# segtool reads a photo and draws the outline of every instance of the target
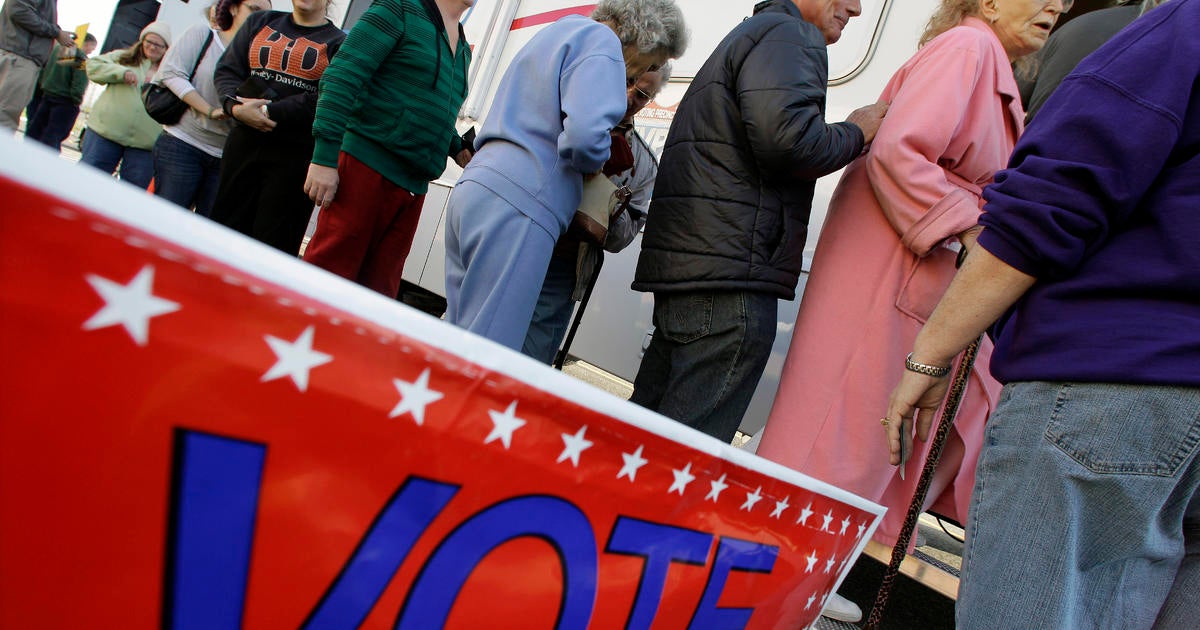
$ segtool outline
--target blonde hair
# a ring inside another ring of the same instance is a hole
[[[938,36],[957,26],[967,17],[980,15],[980,5],[979,0],[942,0],[939,6],[931,17],[919,41],[919,46],[924,46]]]

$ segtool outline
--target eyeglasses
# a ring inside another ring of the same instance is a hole
[[[169,47],[164,43],[159,43],[154,41],[147,38],[143,41],[144,45],[147,45],[153,48],[161,50],[165,50]]]
[[[1074,4],[1074,0],[1061,0],[1061,9],[1060,13],[1066,13],[1070,11]],[[1054,0],[1043,0],[1043,6],[1049,6]]]
[[[651,95],[635,85],[629,87],[635,92],[635,93],[638,98],[644,101],[648,102],[654,99],[654,96]]]

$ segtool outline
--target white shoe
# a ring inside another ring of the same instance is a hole
[[[835,592],[831,594],[822,611],[821,616],[831,619],[851,623],[855,623],[860,621],[862,617],[862,612],[858,605],[851,601],[841,596]]]

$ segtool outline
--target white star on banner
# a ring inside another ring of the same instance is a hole
[[[770,516],[774,518],[781,518],[782,512],[786,510],[789,506],[789,497],[785,497],[782,501],[776,501],[776,505],[772,512]]]
[[[857,537],[861,539],[865,531],[866,527],[865,521],[856,526],[858,527],[858,532]]]
[[[830,510],[827,514],[822,516],[823,522],[820,530],[832,533],[832,530],[829,529],[829,526],[833,519],[832,510]]]
[[[740,510],[749,511],[753,509],[754,505],[762,499],[761,490],[761,485],[752,493],[747,493],[747,497],[746,500],[740,508]]]
[[[810,555],[805,557],[806,565],[805,572],[809,573],[813,572],[814,567],[817,561],[818,561],[818,557],[815,550],[813,550]]]
[[[689,462],[684,469],[672,469],[674,480],[669,488],[668,493],[677,491],[682,496],[687,485],[691,483],[696,477],[690,473],[691,463]]]
[[[807,525],[807,520],[813,513],[812,509],[812,504],[810,501],[806,507],[802,508],[800,516],[796,522],[802,525]]]
[[[617,476],[617,480],[624,476],[628,476],[631,482],[634,482],[637,470],[649,462],[642,455],[644,446],[640,445],[634,453],[621,453],[624,463]]]
[[[817,595],[813,592],[808,599],[805,606],[805,610],[811,609],[812,604],[817,600]]]
[[[495,425],[483,443],[487,444],[499,439],[506,450],[510,448],[514,431],[520,428],[526,424],[526,420],[516,417],[515,412],[518,402],[514,400],[503,413],[495,410],[489,410],[488,413]]]
[[[831,556],[826,562],[825,566],[824,573],[830,573],[834,564],[835,564],[835,559]]]
[[[722,474],[719,479],[710,481],[711,487],[710,492],[706,495],[705,500],[710,500],[714,502],[717,502],[720,493],[728,487],[727,482],[725,484],[726,474]]]
[[[849,559],[848,555],[839,563],[838,572],[839,574],[844,571]]]
[[[148,331],[151,318],[179,310],[180,304],[155,296],[152,292],[155,268],[151,265],[145,265],[126,286],[93,274],[85,274],[86,280],[104,301],[105,305],[85,322],[81,328],[89,331],[121,324],[138,346],[146,346],[148,342]]]
[[[593,445],[592,441],[585,439],[585,433],[588,425],[584,425],[574,434],[561,433],[561,437],[564,443],[564,449],[555,462],[560,463],[569,458],[572,463],[573,467],[578,467],[582,452]]]
[[[426,406],[443,398],[444,394],[429,388],[429,382],[431,370],[427,367],[414,382],[409,382],[398,379],[393,379],[393,383],[401,396],[400,400],[390,413],[388,418],[395,418],[407,413],[411,413],[417,425],[423,425],[425,410]]]
[[[293,343],[270,335],[264,335],[265,340],[277,358],[276,363],[261,377],[261,383],[289,376],[300,391],[306,392],[310,370],[314,368],[332,361],[332,356],[313,349],[314,326],[308,326]]]
[[[841,527],[838,535],[844,535],[851,523],[851,519],[848,515],[841,523]]]

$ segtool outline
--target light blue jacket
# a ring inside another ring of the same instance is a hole
[[[620,41],[610,28],[583,16],[568,16],[546,27],[519,51],[502,79],[490,111],[476,141],[477,152],[460,180],[480,183],[503,198],[555,237],[564,232],[580,202],[583,174],[598,172],[610,155],[610,130],[620,122],[626,110],[625,68]]]

